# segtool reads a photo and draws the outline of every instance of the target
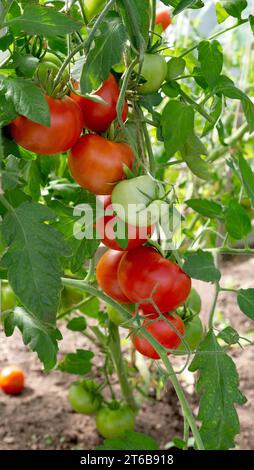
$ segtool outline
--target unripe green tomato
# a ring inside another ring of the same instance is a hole
[[[68,395],[68,399],[70,404],[74,411],[79,412],[77,413],[85,414],[89,415],[95,413],[99,408],[101,404],[101,396],[94,391],[90,381],[85,382],[75,382],[70,386]]]
[[[199,314],[201,310],[201,305],[202,307],[200,295],[198,293],[195,288],[192,288],[190,293],[186,301],[186,306],[191,309],[192,313],[195,314]]]
[[[46,53],[44,57],[41,60],[36,69],[35,74],[35,78],[45,91],[49,90],[48,94],[50,94],[51,88],[53,84],[53,80],[54,80],[62,64],[61,60],[58,57],[51,53]],[[61,80],[59,84],[56,88],[55,92],[58,92],[62,90],[63,86],[67,85],[69,78],[69,74],[67,69],[65,69],[62,75]]]
[[[15,307],[16,303],[16,298],[14,293],[12,289],[9,284],[2,282],[1,285],[0,290],[1,288],[1,311],[11,310]]]
[[[122,438],[129,431],[133,431],[135,423],[135,417],[134,413],[131,408],[125,405],[123,405],[116,409],[112,409],[109,407],[103,407],[97,412],[96,417],[96,425],[99,432],[103,437],[107,439]]]
[[[203,328],[202,323],[199,316],[195,316],[191,321],[185,323],[185,329],[184,338],[187,343],[189,348],[191,351],[195,351],[198,347],[202,339],[203,335]],[[180,345],[177,349],[177,351],[181,351],[187,355],[188,351],[186,347],[182,341]]]
[[[86,16],[89,21],[103,9],[106,3],[106,0],[85,0],[83,3],[84,8]]]
[[[58,70],[62,65],[62,62],[60,58],[54,54],[50,52],[46,52],[46,54],[41,58],[40,63],[52,63],[58,66]]]
[[[160,88],[166,77],[167,73],[167,63],[163,55],[157,54],[150,54],[146,53],[144,56],[144,60],[141,71],[141,76],[146,82],[140,86],[139,90],[140,94],[151,94],[157,92]],[[138,65],[135,70],[138,71]]]

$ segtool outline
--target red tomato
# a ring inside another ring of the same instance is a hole
[[[168,9],[164,8],[165,9],[161,9],[156,12],[156,20],[155,22],[157,26],[158,24],[162,26],[163,31],[165,31],[171,23],[171,17]]]
[[[124,253],[117,251],[112,250],[108,250],[100,259],[96,269],[96,273],[97,281],[102,290],[113,299],[120,302],[125,303],[131,303],[121,290],[117,277],[117,273],[120,261]]]
[[[71,150],[69,157],[69,165],[72,176],[80,186],[87,189],[93,193],[98,194],[110,194],[117,182],[125,177],[123,169],[124,164],[131,168],[134,158],[133,153],[129,144],[113,142],[97,135],[87,134],[80,138]]]
[[[3,369],[0,374],[0,386],[2,389],[6,394],[15,395],[21,393],[24,387],[25,375],[22,369],[19,368],[15,366],[10,366]]]
[[[75,94],[72,91],[70,97],[77,102],[82,109],[84,121],[83,122],[84,127],[94,132],[99,133],[105,132],[117,116],[116,107],[119,95],[119,89],[117,81],[111,73],[108,78],[94,94],[95,95],[101,97],[106,103],[106,104],[95,102],[87,98]],[[125,100],[122,116],[123,121],[127,120],[128,112],[128,105]]]
[[[26,149],[39,154],[50,155],[64,152],[71,148],[77,141],[82,131],[82,113],[80,107],[70,98],[66,96],[61,99],[55,99],[45,95],[47,101],[49,106],[51,123],[50,127],[45,126],[34,122],[23,116],[18,116],[9,126],[11,136],[18,144]]]
[[[119,266],[118,275],[118,279],[120,287],[126,296],[134,303],[144,300],[152,296],[154,301],[158,308],[162,313],[174,310],[184,303],[189,294],[191,287],[191,279],[182,270],[178,265],[164,258],[154,249],[150,247],[139,247],[124,254]],[[154,311],[154,306],[148,301],[142,303],[142,308],[150,312]]]
[[[181,342],[181,338],[168,322],[161,318],[155,313],[149,315],[149,317],[144,320],[141,326],[154,337],[161,345],[168,349],[176,349]],[[147,357],[154,359],[159,359],[160,357],[154,348],[148,340],[143,336],[142,332],[132,335],[132,340],[135,347],[141,354]],[[177,315],[163,314],[164,318],[169,321],[182,336],[184,335],[184,324],[181,318]],[[140,313],[143,314],[142,310]]]
[[[154,228],[153,226],[145,227],[140,227],[127,224],[124,224],[118,217],[113,214],[113,208],[111,204],[111,200],[107,201],[104,200],[104,207],[107,213],[96,221],[96,228],[101,238],[103,244],[109,248],[120,251],[128,251],[142,245],[146,242],[148,237],[152,234]],[[125,230],[126,234],[123,233],[123,239],[126,235],[128,239],[128,244],[124,249],[119,245],[116,239],[116,232],[118,222],[120,225],[119,233]]]

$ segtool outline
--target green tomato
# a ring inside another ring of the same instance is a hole
[[[40,63],[51,63],[55,64],[58,68],[59,69],[62,65],[62,61],[59,57],[54,54],[50,52],[46,52],[46,54],[41,58]]]
[[[58,57],[51,53],[46,53],[41,60],[36,69],[35,74],[35,78],[39,85],[44,89],[46,93],[50,95],[53,90],[52,85],[55,78],[62,64],[62,62]],[[67,69],[65,69],[60,82],[55,91],[57,92],[61,91],[64,86],[68,84],[69,78],[69,74]]]
[[[113,207],[118,217],[126,223],[136,226],[145,227],[152,225],[158,221],[160,217],[168,213],[168,204],[165,202],[158,199],[163,196],[164,191],[162,186],[147,175],[141,176],[121,181],[115,187],[112,193],[112,201]]]
[[[144,60],[141,71],[141,76],[146,82],[140,86],[139,90],[141,94],[151,94],[157,92],[160,88],[166,77],[167,73],[167,63],[165,59],[162,55],[156,54],[150,54],[146,53],[144,56]],[[138,65],[135,70],[138,71]]]
[[[198,315],[191,320],[192,321],[186,322],[185,327],[184,339],[185,339],[191,351],[192,351],[196,350],[200,343],[202,339],[203,335],[203,328],[202,323]],[[177,349],[177,351],[181,351],[187,355],[188,351],[182,341],[180,345]]]
[[[1,287],[1,311],[11,310],[15,307],[16,303],[16,298],[14,293],[12,289],[9,284],[5,283],[2,280]]]
[[[129,431],[133,431],[135,423],[135,417],[134,413],[131,408],[125,405],[120,406],[115,409],[108,407],[103,407],[97,412],[96,417],[96,425],[99,432],[103,437],[107,439],[122,438]]]
[[[81,381],[72,383],[69,389],[68,398],[70,404],[74,411],[79,412],[77,413],[85,414],[89,415],[95,413],[99,408],[101,404],[101,395],[96,392],[97,385],[92,381]]]
[[[66,310],[72,307],[73,307],[79,303],[84,299],[84,295],[81,292],[74,288],[65,286],[62,291],[61,296],[61,310]]]
[[[195,314],[199,314],[201,310],[201,300],[200,296],[196,290],[197,289],[192,288],[190,293],[186,301],[186,306],[191,309],[192,313]]]
[[[83,4],[86,16],[89,21],[103,9],[106,3],[106,0],[86,0]]]

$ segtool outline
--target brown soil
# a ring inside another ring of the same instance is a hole
[[[102,441],[96,431],[94,418],[76,414],[70,410],[67,400],[68,387],[75,377],[54,370],[48,376],[42,372],[40,363],[35,354],[31,352],[23,344],[18,331],[10,338],[6,338],[0,330],[0,368],[8,364],[14,363],[24,368],[27,376],[26,389],[19,397],[11,397],[0,393],[0,450],[25,449],[92,449]],[[181,436],[182,430],[182,419],[177,397],[169,384],[160,400],[156,402],[151,389],[151,396],[143,405],[137,419],[136,430],[144,432],[154,437],[162,449],[176,435]],[[241,423],[241,433],[237,439],[237,448],[244,449],[254,449],[254,430],[253,426],[254,408],[254,370],[252,366],[254,362],[254,348],[248,346],[243,350],[237,348],[232,351],[241,379],[241,388],[248,398],[248,403],[238,409]],[[244,259],[223,262],[223,285],[229,287],[240,285],[245,288],[253,286],[253,279],[254,259]],[[218,313],[225,323],[230,323],[244,336],[253,323],[239,311],[235,299],[235,295],[230,293],[220,294]],[[86,340],[78,334],[74,334],[62,327],[64,339],[61,344],[61,356],[70,351],[74,351],[76,347],[89,348]],[[206,321],[212,297],[213,286],[199,282],[195,283],[203,298],[203,317]],[[191,400],[194,411],[196,411],[195,396],[191,396],[194,387],[192,374],[185,371],[181,376],[186,392]],[[97,362],[101,364],[101,356],[96,354]]]

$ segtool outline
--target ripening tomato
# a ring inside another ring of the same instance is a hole
[[[135,417],[134,413],[129,406],[125,405],[121,405],[113,408],[104,406],[97,412],[96,417],[96,425],[99,432],[105,439],[110,439],[123,438],[126,433],[130,431],[133,431],[135,423]]]
[[[95,413],[99,408],[101,404],[102,397],[97,391],[98,386],[92,381],[80,381],[72,383],[69,389],[68,395],[68,399],[71,406],[76,412],[83,414],[89,415]]]
[[[118,279],[120,288],[124,294],[131,302],[135,303],[148,298],[152,296],[154,302],[162,313],[174,310],[184,303],[189,294],[191,287],[191,280],[187,274],[176,264],[171,261],[164,258],[154,249],[150,247],[140,247],[124,253],[120,262],[118,272]],[[154,306],[148,301],[142,303],[142,308],[149,312],[154,312]]]
[[[157,92],[161,86],[165,79],[167,74],[167,63],[165,59],[162,55],[158,54],[150,54],[146,53],[144,56],[144,60],[141,71],[141,77],[146,81],[140,85],[139,92],[142,94],[151,94]],[[138,71],[138,67],[136,67],[136,71]]]
[[[105,215],[99,218],[96,222],[96,228],[101,238],[103,244],[108,247],[114,250],[124,251],[128,251],[139,246],[144,244],[152,233],[155,227],[151,226],[145,227],[140,227],[126,224],[119,219],[113,212],[113,208],[110,200],[106,206],[104,206],[106,213]],[[117,240],[117,237],[125,241],[126,237],[128,239],[128,243],[125,247],[120,246]]]
[[[102,103],[96,102],[84,97],[71,92],[70,97],[78,103],[82,110],[83,114],[83,127],[97,133],[104,133],[117,116],[116,107],[119,95],[119,89],[117,81],[111,73],[109,77],[94,94],[94,95],[103,99],[106,103]],[[125,102],[122,114],[123,123],[127,119],[128,113],[128,105],[126,101]]]
[[[16,143],[26,149],[39,154],[50,155],[64,152],[71,148],[77,142],[82,130],[82,113],[80,107],[70,98],[66,96],[61,99],[55,99],[46,95],[44,96],[49,106],[50,114],[50,127],[45,126],[34,122],[23,116],[19,116],[9,125],[10,135]]]
[[[171,23],[171,17],[168,9],[166,8],[162,8],[164,9],[159,9],[156,13],[156,19],[155,21],[156,25],[161,25],[161,26],[164,32],[165,31]]]
[[[113,299],[120,302],[125,303],[131,303],[126,295],[125,296],[121,289],[117,278],[117,274],[118,268],[124,252],[116,251],[112,250],[108,250],[100,259],[97,265],[96,272],[97,281],[102,290]]]
[[[100,195],[111,194],[114,187],[117,182],[125,177],[124,172],[124,164],[131,168],[133,163],[134,157],[131,147],[125,143],[119,143],[110,141],[98,135],[87,134],[80,138],[71,150],[69,157],[69,167],[72,175],[76,182],[82,187],[96,194]]]
[[[142,327],[148,332],[163,346],[168,349],[177,349],[177,348],[181,342],[181,338],[173,328],[174,327],[180,334],[182,337],[184,334],[184,324],[181,318],[177,315],[164,314],[163,317],[165,318],[161,318],[155,313],[148,315],[142,323]],[[152,345],[144,336],[142,332],[132,333],[132,340],[135,347],[138,352],[147,357],[154,359],[159,359],[160,357]],[[168,323],[169,321],[173,326],[173,327]],[[141,314],[146,312],[141,312]]]
[[[24,387],[25,377],[25,375],[22,369],[16,366],[8,366],[3,369],[0,374],[0,387],[6,394],[15,395],[20,394],[22,391]]]
[[[191,351],[195,351],[198,347],[202,339],[203,335],[203,328],[202,323],[199,316],[195,316],[194,318],[189,321],[186,321],[185,325],[185,329],[184,338],[187,343],[189,348]],[[182,341],[177,350],[182,352],[186,354],[190,353],[187,349],[187,348],[183,342]]]

